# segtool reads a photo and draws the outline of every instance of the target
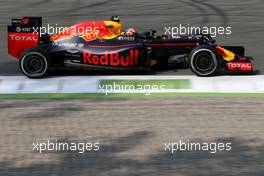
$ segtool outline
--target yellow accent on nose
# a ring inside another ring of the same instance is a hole
[[[225,60],[229,62],[230,61],[234,60],[235,58],[235,54],[232,52],[219,46],[218,45],[218,49],[221,49],[223,53],[222,55],[224,59]]]

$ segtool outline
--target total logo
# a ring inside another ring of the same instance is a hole
[[[227,63],[227,69],[231,71],[237,70],[240,71],[252,71],[252,63],[250,62],[229,62],[231,63]]]
[[[38,37],[36,36],[20,36],[12,34],[8,36],[12,39],[10,40],[21,41],[38,41]]]
[[[99,56],[97,55],[93,55],[90,50],[84,50],[83,57],[85,65],[86,64],[98,65],[109,66],[122,66],[126,67],[129,66],[138,65],[139,51],[137,50],[130,50],[128,56],[123,56],[117,51],[106,51],[104,55]]]

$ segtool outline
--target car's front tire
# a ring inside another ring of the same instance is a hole
[[[188,63],[190,67],[190,68],[196,75],[205,77],[208,76],[212,76],[219,72],[221,65],[219,57],[215,52],[213,48],[209,46],[205,45],[201,45],[193,49],[190,54],[188,59]]]
[[[49,57],[46,51],[43,50],[39,48],[33,48],[26,51],[22,55],[20,59],[19,65],[21,70],[27,77],[32,78],[42,78],[47,76],[49,71],[50,64],[49,61]]]

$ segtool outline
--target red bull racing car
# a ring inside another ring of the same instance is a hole
[[[250,58],[244,56],[244,47],[236,46],[218,46],[215,42],[209,35],[192,35],[178,36],[176,39],[166,35],[161,36],[157,36],[154,31],[139,33],[134,29],[127,32],[122,32],[122,24],[117,16],[108,21],[100,21],[82,22],[72,26],[63,29],[63,31],[53,35],[41,35],[41,31],[42,21],[41,17],[25,17],[21,19],[12,19],[12,23],[8,28],[8,53],[19,60],[19,65],[22,72],[29,78],[40,78],[48,76],[49,71],[61,67],[68,68],[84,68],[122,70],[154,70],[160,66],[169,67],[185,64],[198,76],[210,76],[218,74],[222,70],[226,70],[232,72],[253,72],[253,65]]]

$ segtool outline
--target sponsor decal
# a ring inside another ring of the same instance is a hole
[[[84,44],[82,43],[77,43],[63,42],[55,42],[51,44],[54,46],[64,47],[71,48],[76,48],[74,47],[83,48],[84,46]]]
[[[21,31],[24,32],[31,32],[32,30],[32,28],[28,27],[25,27],[21,28]]]
[[[21,28],[20,27],[16,27],[16,32],[21,32]]]
[[[252,63],[250,62],[230,62],[228,63],[227,64],[227,70],[232,71],[252,71],[253,67],[252,68]]]
[[[23,18],[22,21],[23,24],[28,24],[29,22],[29,18]]]
[[[23,35],[25,36],[21,35],[21,36],[13,34],[10,34],[9,36],[11,40],[18,41],[38,41],[38,37],[36,36],[29,36]]]
[[[120,36],[116,39],[120,40],[133,41],[135,40],[135,37],[133,36]]]
[[[18,26],[15,28],[16,33],[17,32],[31,32],[31,28],[29,27],[24,27],[22,28]]]
[[[65,53],[64,56],[69,57],[73,59],[73,58],[77,58],[77,59],[81,58],[81,55],[73,53]]]
[[[38,34],[26,33],[8,32],[8,53],[13,56],[17,58],[19,58],[22,52],[24,52],[27,48],[31,48],[36,46],[38,45],[38,41],[39,37]]]
[[[90,50],[84,50],[83,57],[85,65],[86,64],[96,65],[111,66],[125,66],[123,67],[138,65],[138,61],[139,51],[137,50],[130,50],[129,52],[129,56],[123,56],[117,51],[106,51],[104,55],[99,55],[101,56],[96,55],[93,55]]]

